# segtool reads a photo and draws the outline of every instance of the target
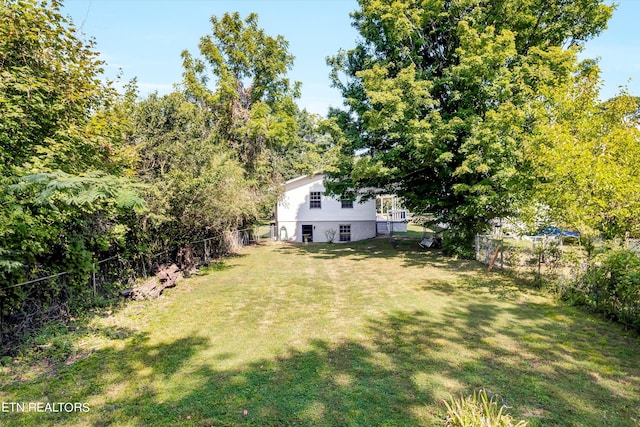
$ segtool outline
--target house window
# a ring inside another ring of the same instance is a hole
[[[351,241],[351,226],[349,225],[340,225],[339,228],[339,240],[342,242],[347,242]]]
[[[321,207],[321,192],[310,192],[310,208],[313,209],[320,209]]]
[[[353,208],[353,199],[351,198],[347,198],[343,197],[342,199],[341,197],[341,208]]]

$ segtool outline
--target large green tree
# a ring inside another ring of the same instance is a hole
[[[272,161],[284,179],[290,179],[302,175],[320,171],[327,171],[332,168],[336,160],[337,149],[331,136],[331,130],[333,123],[318,115],[310,113],[305,110],[301,110],[296,112],[296,119],[298,132],[294,140],[287,144],[279,146],[273,153]]]
[[[271,37],[258,26],[258,15],[250,14],[244,20],[236,13],[226,13],[220,18],[213,16],[211,20],[211,34],[202,37],[199,46],[201,57],[195,57],[185,50],[182,55],[185,67],[184,81],[187,92],[195,102],[208,110],[217,130],[219,139],[231,148],[245,167],[248,177],[255,179],[258,187],[267,188],[282,174],[274,166],[278,162],[272,162],[273,152],[296,141],[296,115],[297,107],[294,101],[299,95],[299,83],[290,81],[287,77],[288,70],[292,67],[294,58],[288,51],[288,42],[281,36]]]
[[[640,104],[639,99],[624,92],[603,103],[598,98],[599,79],[597,67],[588,67],[576,74],[566,85],[546,94],[546,98],[552,101],[553,109],[547,110],[548,118],[540,123],[539,141],[533,154],[537,165],[535,173],[539,178],[535,193],[537,203],[545,205],[548,217],[555,222],[580,231],[583,236],[598,234],[608,238],[640,237],[640,173],[640,123],[638,119]]]
[[[341,90],[347,109],[331,113],[343,130],[342,157],[331,190],[339,194],[355,187],[375,188],[402,196],[408,208],[418,213],[424,212],[450,225],[447,240],[452,250],[467,254],[474,234],[485,229],[492,218],[507,216],[515,211],[532,186],[532,158],[529,154],[539,112],[546,100],[539,94],[566,81],[575,68],[575,51],[581,43],[603,30],[613,10],[598,0],[561,1],[521,0],[482,1],[478,0],[429,1],[360,0],[360,9],[351,15],[362,38],[356,47],[329,59],[334,85]]]

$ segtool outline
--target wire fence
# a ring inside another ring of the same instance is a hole
[[[562,283],[574,281],[586,271],[595,260],[587,260],[586,251],[579,239],[552,235],[536,236],[526,236],[519,238],[492,235],[477,235],[475,241],[475,259],[480,262],[493,268],[507,270],[517,275],[532,278],[536,281],[558,282]],[[594,255],[605,252],[607,248],[618,248],[633,251],[640,256],[640,239],[630,239],[618,240],[599,240],[594,242]]]
[[[475,248],[476,260],[493,268],[506,270],[522,275],[532,276],[539,281],[544,276],[551,276],[555,278],[559,275],[566,275],[572,273],[575,263],[575,258],[570,253],[576,251],[571,247],[563,249],[563,239],[556,236],[528,236],[523,239],[506,238],[502,236],[488,235],[477,235],[475,241]]]
[[[582,241],[574,236],[558,236],[552,235],[515,237],[484,235],[477,235],[476,240],[476,260],[489,266],[489,271],[494,265],[502,268],[512,276],[548,289],[561,299],[574,305],[586,307],[590,311],[598,313],[640,333],[640,239],[586,239]]]
[[[498,239],[491,235],[476,235],[475,242],[475,259],[480,262],[489,266],[488,268],[491,269],[495,266],[501,269],[504,268],[504,247],[502,239]]]
[[[239,250],[243,247],[259,241],[258,227],[219,233],[208,238],[186,244],[179,247],[171,247],[157,253],[139,253],[131,255],[118,254],[93,262],[90,270],[78,272],[68,271],[46,274],[41,271],[39,276],[22,282],[0,287],[0,345],[18,340],[47,320],[52,319],[68,318],[72,313],[71,307],[79,308],[101,306],[114,298],[121,290],[132,287],[141,281],[154,275],[164,266],[176,264],[188,272],[193,272],[198,267],[220,259]]]

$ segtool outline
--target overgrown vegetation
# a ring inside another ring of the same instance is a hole
[[[559,288],[563,297],[640,331],[640,259],[632,251],[595,252],[595,236],[623,239],[640,236],[640,143],[638,99],[624,92],[605,102],[598,100],[599,74],[595,61],[576,61],[580,44],[602,31],[614,8],[599,0],[534,2],[464,0],[449,2],[361,0],[352,18],[362,37],[355,48],[330,59],[333,82],[345,96],[346,110],[331,112],[329,121],[297,109],[300,85],[286,77],[294,62],[284,37],[267,35],[259,26],[257,14],[211,17],[211,33],[201,39],[198,53],[183,51],[184,78],[172,93],[139,99],[135,79],[120,94],[104,79],[94,43],[80,40],[72,23],[61,15],[59,1],[7,0],[0,2],[0,350],[18,357],[3,357],[0,401],[87,401],[91,414],[3,414],[3,425],[84,424],[160,425],[199,424],[435,425],[446,421],[445,394],[465,395],[481,386],[500,391],[516,415],[533,425],[627,425],[640,419],[640,380],[637,336],[557,304],[534,289],[521,290],[508,278],[487,275],[472,263],[418,250],[414,241],[398,240],[392,249],[383,240],[340,245],[270,246],[216,265],[155,306],[143,303],[113,311],[109,300],[127,275],[120,269],[102,296],[86,285],[101,259],[118,259],[128,270],[138,260],[161,254],[190,267],[195,257],[190,243],[251,225],[268,214],[278,196],[280,181],[320,169],[333,173],[332,192],[347,197],[358,187],[398,194],[410,210],[445,226],[443,248],[450,254],[469,256],[473,237],[494,219],[512,215],[522,222],[556,224],[581,231],[588,267]],[[486,394],[450,403],[449,423],[493,416],[508,426],[511,421]],[[539,270],[558,248],[538,245],[534,262]],[[54,322],[31,334],[46,318],[82,319],[69,330]],[[21,286],[45,275],[63,279]],[[89,317],[96,305],[105,308],[104,317]]]
[[[562,244],[561,238],[552,236],[537,236],[534,241],[510,239],[499,239],[479,240],[477,260],[487,264],[494,254],[498,254],[495,268],[503,268],[508,275],[549,290],[565,301],[601,315],[606,319],[615,321],[640,333],[640,256],[636,249],[625,248],[630,242],[600,240],[597,244],[590,240],[585,245],[576,238],[571,238]]]
[[[202,38],[199,57],[184,51],[184,82],[171,94],[139,100],[135,80],[127,84],[122,95],[102,79],[102,64],[92,42],[80,41],[72,23],[60,14],[59,1],[9,0],[0,5],[0,165],[0,337],[6,341],[46,317],[65,317],[92,306],[87,280],[97,267],[97,261],[117,255],[133,262],[137,257],[165,253],[188,264],[189,243],[252,225],[259,217],[268,215],[278,194],[278,183],[290,176],[321,168],[330,161],[331,139],[327,136],[323,120],[296,108],[299,84],[289,81],[286,75],[294,61],[282,36],[271,37],[259,28],[255,13],[243,20],[236,13],[211,18],[213,33]],[[41,277],[64,273],[64,279],[24,288],[19,284]]]
[[[573,304],[584,306],[609,318],[617,321],[640,332],[640,256],[635,252],[628,250],[617,249],[605,252],[589,264],[587,269],[576,276],[575,280],[570,282],[561,288],[561,296]]]
[[[59,300],[72,298],[76,303],[85,299],[83,286],[92,266],[94,256],[107,253],[121,242],[130,223],[126,220],[143,205],[134,173],[135,160],[129,142],[119,137],[124,124],[109,120],[117,116],[120,96],[100,79],[102,63],[93,49],[93,43],[77,40],[73,26],[59,12],[59,4],[24,1],[3,1],[0,7],[0,127],[0,286],[2,338],[10,324],[20,318],[22,303],[29,299],[30,309],[40,306],[43,313],[60,313]],[[70,272],[63,288],[43,288],[29,294],[14,284],[43,275],[65,272]]]

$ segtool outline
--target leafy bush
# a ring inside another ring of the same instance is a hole
[[[475,259],[475,256],[474,240],[477,233],[483,230],[473,230],[471,231],[460,228],[450,228],[442,232],[442,247],[443,253],[449,256],[465,259]]]
[[[507,408],[503,405],[498,408],[498,397],[495,395],[490,398],[485,390],[483,389],[471,396],[456,399],[452,398],[450,403],[445,401],[447,409],[447,415],[445,427],[523,427],[528,424],[524,421],[514,422],[512,417],[503,411]]]
[[[611,318],[634,328],[640,331],[640,256],[632,251],[626,250],[613,250],[603,256],[599,264],[593,265],[584,273],[578,276],[575,282],[564,291],[563,298],[579,305],[585,305]]]
[[[607,315],[640,330],[640,257],[632,251],[624,250],[619,250],[611,253],[604,261],[600,267],[595,269],[595,274],[589,278],[596,279],[590,284],[594,287],[597,307]]]

